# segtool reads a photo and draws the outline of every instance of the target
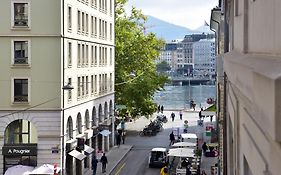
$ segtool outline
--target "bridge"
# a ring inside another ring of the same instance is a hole
[[[195,77],[179,76],[172,76],[171,78],[170,76],[171,82],[174,85],[201,85],[199,84],[204,85],[214,85],[215,83],[215,79],[211,79],[208,77],[209,78],[204,77],[204,78]]]

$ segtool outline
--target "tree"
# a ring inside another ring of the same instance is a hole
[[[164,85],[169,79],[165,76],[157,74],[155,62],[159,54],[159,50],[163,47],[164,41],[156,38],[155,34],[151,33],[144,34],[146,18],[140,11],[133,7],[129,16],[125,12],[124,6],[128,0],[116,0],[115,15],[115,48],[116,52],[115,57],[115,93],[116,97],[115,100],[118,105],[125,105],[127,110],[122,112],[128,112],[132,117],[141,116],[150,116],[156,109],[156,105],[153,101],[153,96],[156,91],[162,89]]]
[[[157,69],[158,72],[163,73],[167,72],[167,71],[171,70],[171,68],[166,61],[163,61],[161,62],[156,65]]]

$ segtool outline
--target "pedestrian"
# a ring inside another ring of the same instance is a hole
[[[123,131],[122,136],[122,143],[125,144],[125,139],[126,135],[125,131]]]
[[[95,155],[93,155],[92,158],[92,165],[93,175],[96,175],[96,173],[98,161]]]
[[[162,114],[164,110],[164,106],[162,105],[161,105],[161,112]]]
[[[165,167],[162,167],[160,171],[160,175],[168,175],[168,170],[167,166],[163,166]]]
[[[210,121],[211,123],[213,119],[213,115],[211,115],[210,117]]]
[[[108,162],[107,157],[106,158],[105,153],[103,153],[103,155],[100,160],[100,161],[102,164],[102,173],[105,173],[106,171],[106,166]]]
[[[175,141],[175,137],[173,132],[171,132],[169,138],[170,136],[170,142],[169,146],[173,145]]]
[[[180,120],[182,120],[182,116],[183,116],[182,110],[179,111]]]
[[[207,144],[206,143],[205,141],[202,146],[203,153],[205,154],[208,148]]]
[[[158,114],[159,113],[161,109],[160,110],[160,105],[158,105],[157,110]]]
[[[120,147],[121,139],[121,134],[119,133],[117,133],[116,138],[117,146]]]
[[[174,121],[175,115],[172,111],[171,115],[172,121]]]

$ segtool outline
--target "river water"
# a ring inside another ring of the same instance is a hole
[[[165,109],[188,109],[190,100],[194,100],[196,104],[196,107],[206,107],[207,104],[206,101],[209,97],[215,99],[216,95],[216,87],[213,85],[197,85],[192,86],[165,86],[163,91],[160,91],[154,94],[154,100],[158,105],[163,105]]]

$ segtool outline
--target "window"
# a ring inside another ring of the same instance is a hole
[[[69,140],[73,138],[73,122],[71,117],[70,115],[67,121],[67,129],[66,127],[67,140]]]
[[[82,13],[82,33],[86,32],[85,31],[85,16],[84,18],[85,15],[83,11]]]
[[[14,15],[13,18],[13,27],[28,27],[29,25],[29,4],[27,3],[14,3],[13,6],[14,7],[13,10],[14,13],[12,14]]]
[[[7,128],[5,130],[5,144],[24,144],[37,143],[37,133],[36,129],[32,123],[26,120],[18,119],[20,120],[16,120],[9,124]]]
[[[72,9],[69,5],[68,7],[68,30],[71,30],[72,28]]]
[[[113,57],[113,51],[111,47],[110,49],[110,65],[112,65],[113,59],[112,61]]]
[[[85,61],[85,46],[86,45],[82,44],[82,65],[84,65]]]
[[[86,65],[88,65],[89,55],[89,47],[90,46],[86,45],[86,57],[85,55],[86,60],[85,61]]]
[[[81,44],[78,44],[77,48],[77,52],[78,66],[77,64],[78,67],[81,66]]]
[[[107,65],[107,47],[105,47],[105,65]]]
[[[71,101],[72,99],[72,91],[70,90],[68,90],[68,101]],[[71,78],[68,78],[68,83],[70,86],[72,82]]]
[[[94,36],[94,18],[95,17],[91,16],[91,36]]]
[[[94,77],[95,76],[91,75],[91,94],[95,93],[94,92]]]
[[[81,89],[81,84],[80,86],[81,82],[79,81],[81,81],[80,77],[78,77],[77,84],[77,94],[79,98],[81,96],[81,92],[80,87]]]
[[[94,51],[94,64],[97,65],[97,46],[93,47],[95,48]]]
[[[85,84],[86,88],[86,94],[87,96],[89,92],[88,89],[88,76],[86,76],[86,80]]]
[[[14,79],[14,102],[28,102],[28,79]]]
[[[110,23],[110,41],[112,41],[113,36],[112,23]]]
[[[97,75],[95,75],[94,82],[94,91],[96,95],[97,92]]]
[[[83,75],[82,77],[82,84],[81,82],[82,95],[83,97],[85,94],[85,79]]]
[[[68,44],[68,66],[71,67],[72,63],[72,44],[70,41]]]
[[[88,34],[89,22],[88,14],[86,14],[86,34]]]
[[[14,55],[14,64],[28,64],[28,41],[13,41],[14,53],[13,51]]]
[[[81,31],[81,13],[78,9],[77,18],[77,28],[79,34]]]
[[[94,50],[94,46],[91,46],[91,65],[94,65],[94,54],[95,56]]]
[[[109,83],[110,89],[110,91],[112,91],[113,77],[111,72],[110,74],[110,83],[109,81],[110,85]]]

